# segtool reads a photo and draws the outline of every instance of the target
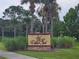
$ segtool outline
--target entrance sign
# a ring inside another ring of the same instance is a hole
[[[50,34],[41,34],[37,33],[39,34],[29,34],[28,37],[28,50],[50,50],[51,48],[51,41]]]

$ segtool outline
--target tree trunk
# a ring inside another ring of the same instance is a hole
[[[33,19],[31,22],[30,32],[33,33],[34,21]]]
[[[16,27],[14,25],[14,39],[16,36]]]
[[[35,8],[34,0],[30,0],[30,10],[32,15],[33,15],[35,11],[34,7]],[[33,29],[34,23],[34,15],[33,18],[31,21],[31,25],[30,32],[33,33]]]
[[[43,24],[42,25],[43,33],[45,33],[45,24],[44,15],[42,21]]]
[[[4,28],[2,26],[2,40],[4,37]]]
[[[49,32],[48,31],[47,28],[48,30],[47,23],[47,19],[45,19],[45,33]]]
[[[51,19],[51,38],[53,35],[53,17],[51,17],[50,21]]]
[[[43,34],[44,32],[44,23],[42,26],[43,30]]]
[[[29,26],[26,26],[26,37],[28,34],[28,30]]]

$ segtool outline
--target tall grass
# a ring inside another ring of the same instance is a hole
[[[14,38],[6,37],[3,38],[2,41],[7,49],[8,50],[12,51],[15,50],[23,50],[27,48],[28,44],[28,39],[26,37],[20,36],[18,36]],[[51,41],[53,49],[54,48],[69,48],[73,47],[75,42],[75,38],[67,36],[62,36],[64,37],[53,37]]]
[[[26,37],[20,36],[13,38],[8,37],[4,37],[2,40],[2,41],[7,49],[8,50],[12,51],[15,50],[22,50],[26,49],[27,45],[27,41]]]
[[[74,46],[75,42],[75,38],[67,36],[62,36],[64,37],[56,37],[52,38],[52,46],[55,48],[70,48]]]
[[[0,35],[0,41],[1,43],[2,38]]]

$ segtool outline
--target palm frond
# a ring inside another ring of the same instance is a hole
[[[21,0],[21,4],[27,3],[29,0]]]

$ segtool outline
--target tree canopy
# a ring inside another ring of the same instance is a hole
[[[67,16],[64,16],[64,20],[67,33],[68,34],[71,36],[74,36],[79,39],[79,15],[78,17],[79,11],[78,13],[79,9],[79,3],[78,6],[77,6],[74,8],[70,8],[69,12],[65,15]]]

